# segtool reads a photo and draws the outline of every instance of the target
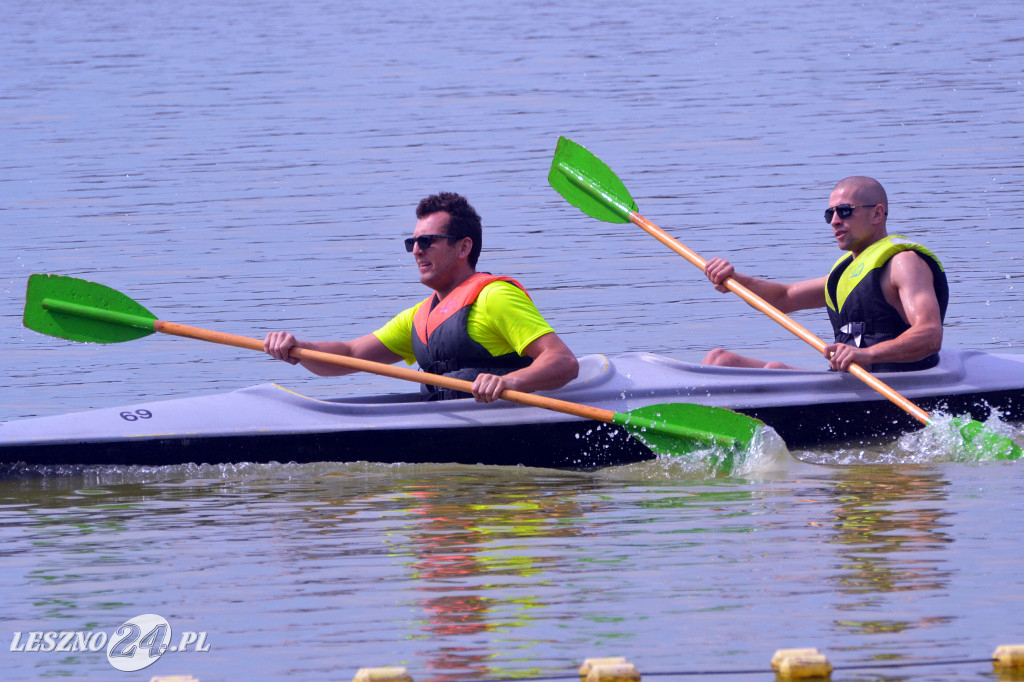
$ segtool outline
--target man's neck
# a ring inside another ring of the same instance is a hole
[[[887,233],[883,233],[869,243],[861,247],[856,251],[851,249],[851,253],[855,261],[864,251],[865,251],[871,246],[880,241],[888,236]]]
[[[442,301],[449,295],[459,286],[476,273],[474,269],[469,269],[466,271],[461,273],[453,279],[453,283],[443,289],[435,289],[435,295],[438,302]]]

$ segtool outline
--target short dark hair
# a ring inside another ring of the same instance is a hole
[[[423,198],[419,203],[416,210],[416,217],[420,219],[439,212],[445,212],[449,214],[449,220],[446,226],[447,235],[460,239],[468,237],[472,240],[472,247],[468,259],[469,265],[475,269],[482,247],[482,223],[478,214],[465,198],[458,194],[449,192],[443,192]]]

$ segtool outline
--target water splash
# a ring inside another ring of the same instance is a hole
[[[1008,460],[1003,443],[997,442],[1004,438],[1014,442],[1019,446],[1024,440],[1024,434],[1020,427],[1004,421],[998,409],[991,409],[990,414],[980,431],[968,431],[971,420],[970,415],[952,415],[941,413],[933,413],[931,423],[922,430],[903,435],[897,443],[898,447],[918,461],[954,461],[961,462]]]
[[[770,477],[773,473],[787,471],[796,461],[791,455],[783,440],[772,428],[766,426],[758,429],[746,448],[728,447],[718,444],[678,453],[661,452],[654,459],[627,465],[608,468],[597,472],[598,477],[618,480],[703,480],[715,478],[755,478]]]
[[[994,447],[991,439],[984,436],[965,438],[963,430],[970,421],[969,415],[952,415],[936,411],[931,414],[932,422],[927,426],[905,434],[896,440],[862,440],[839,443],[822,449],[794,452],[796,458],[809,463],[833,466],[923,464],[939,462],[978,462],[1003,460],[1007,458],[997,442]],[[996,441],[1007,438],[1019,445],[1024,442],[1023,426],[1004,421],[998,410],[992,409],[989,417],[983,424],[984,430],[993,436]]]

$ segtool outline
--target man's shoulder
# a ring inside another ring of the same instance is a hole
[[[887,296],[920,294],[929,296],[939,300],[934,273],[926,261],[924,255],[915,250],[906,250],[893,255],[883,266],[880,283]]]
[[[497,279],[490,282],[483,287],[478,295],[478,299],[515,298],[529,298],[524,288],[515,281],[509,281],[509,279]]]
[[[891,258],[897,255],[907,253],[916,253],[922,256],[929,257],[937,261],[939,260],[932,251],[926,246],[918,241],[899,234],[886,235],[886,236],[871,244],[867,249],[873,252],[877,252],[883,258]]]
[[[538,308],[527,292],[511,282],[500,280],[491,283],[483,289],[478,297],[474,310],[481,319],[486,319],[496,324],[502,325],[507,323],[524,324],[547,324]]]
[[[885,263],[885,267],[891,272],[903,272],[910,273],[919,272],[923,274],[926,273],[931,277],[931,270],[927,263],[925,255],[916,250],[911,249],[897,252]]]

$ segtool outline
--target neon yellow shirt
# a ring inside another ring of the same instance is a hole
[[[553,332],[552,328],[541,315],[534,304],[522,289],[508,282],[496,281],[484,287],[470,308],[467,319],[467,330],[471,338],[479,343],[494,357],[514,352],[521,356],[528,345],[541,336]],[[425,301],[401,312],[381,328],[373,333],[387,348],[404,359],[410,365],[416,362],[412,346],[413,320],[416,311]]]

